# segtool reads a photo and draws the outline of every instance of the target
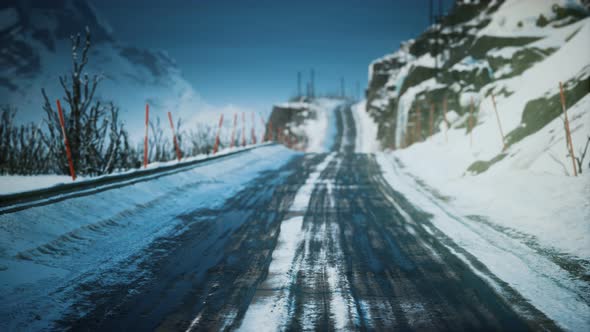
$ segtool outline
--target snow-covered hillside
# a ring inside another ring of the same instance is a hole
[[[563,82],[568,108],[579,102],[590,90],[590,20],[587,6],[578,1],[552,0],[522,0],[518,1],[483,1],[458,4],[441,23],[431,27],[421,36],[404,44],[399,51],[374,61],[369,68],[370,84],[367,93],[367,110],[379,125],[379,138],[383,147],[402,148],[429,136],[429,110],[434,104],[433,133],[446,131],[442,103],[448,104],[447,119],[452,129],[449,133],[449,145],[455,148],[470,144],[469,131],[469,118],[471,99],[474,104],[473,146],[469,148],[469,158],[460,158],[466,163],[457,165],[459,174],[468,170],[479,174],[507,156],[512,167],[562,174],[565,169],[572,174],[571,161],[567,159],[563,141],[563,130],[552,131],[553,138],[537,143],[535,149],[519,148],[534,134],[562,115],[559,97],[559,81]],[[584,147],[589,130],[583,126],[589,122],[583,112],[571,119],[575,152]],[[503,143],[492,101],[492,94],[496,99],[499,119],[508,149],[503,153]]]
[[[384,168],[397,167],[443,204],[449,204],[471,222],[490,226],[555,260],[586,266],[590,256],[590,157],[586,156],[578,177],[573,177],[573,165],[567,150],[558,82],[563,82],[575,155],[580,158],[590,136],[590,13],[587,2],[558,0],[509,0],[469,2],[457,5],[440,24],[431,27],[419,37],[403,44],[399,51],[374,61],[369,68],[370,79],[365,110],[373,119],[377,138],[381,148],[395,150],[380,159]],[[577,278],[587,278],[587,267],[575,272]],[[433,133],[430,137],[430,110],[433,104],[434,110],[432,118]],[[473,129],[470,130],[471,99],[473,102]],[[445,100],[448,105],[445,122],[443,109]],[[497,115],[491,96],[495,96]]]
[[[78,32],[83,35],[87,25],[91,33],[93,43],[89,56],[90,60],[86,69],[89,76],[97,75],[102,78],[95,96],[104,101],[112,101],[121,108],[126,126],[134,137],[142,132],[143,120],[137,117],[142,111],[146,102],[150,103],[154,115],[164,119],[167,111],[174,111],[175,116],[194,122],[197,112],[203,112],[212,108],[204,102],[182,75],[174,60],[169,57],[166,52],[142,49],[118,40],[116,34],[86,0],[45,1],[8,1],[0,5],[0,36],[2,47],[0,54],[0,90],[1,104],[8,104],[17,108],[19,120],[41,123],[43,117],[41,88],[45,88],[50,99],[63,98],[64,93],[59,83],[59,76],[68,74],[71,70],[71,50],[70,35]]]

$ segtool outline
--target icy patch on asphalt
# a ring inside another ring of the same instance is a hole
[[[350,294],[350,288],[344,272],[339,269],[346,264],[339,243],[340,228],[337,223],[324,220],[318,230],[312,230],[312,224],[304,225],[302,216],[296,216],[282,222],[277,246],[273,252],[268,277],[258,289],[256,297],[247,310],[239,330],[246,331],[273,331],[285,329],[295,314],[295,297],[291,292],[296,282],[297,275],[301,270],[305,276],[324,276],[318,280],[306,280],[306,285],[314,285],[314,281],[326,282],[330,298],[329,311],[336,330],[350,329],[352,324],[359,321],[354,300]],[[330,154],[317,166],[297,193],[290,211],[303,212],[308,208],[313,190],[318,186],[326,186],[327,195],[332,196],[334,187],[331,180],[320,180],[321,174],[334,159],[336,154]],[[303,330],[313,330],[318,322],[321,303],[311,300],[302,304],[301,322]],[[316,260],[312,259],[310,246],[311,242],[321,242],[321,247]],[[325,200],[326,208],[330,209],[334,207],[334,197]],[[330,242],[337,246],[328,252],[328,247]],[[341,164],[339,159],[337,165]]]
[[[588,304],[587,284],[571,278],[569,274],[547,258],[537,253],[525,245],[483,224],[463,219],[452,209],[427,193],[420,189],[420,185],[407,176],[399,174],[396,163],[385,154],[377,154],[377,160],[383,172],[384,177],[393,188],[401,193],[416,206],[433,215],[431,221],[434,226],[452,239],[458,245],[474,256],[496,276],[507,283],[533,305],[562,327],[569,330],[585,330],[590,324],[590,308]],[[465,256],[458,256],[465,261]],[[479,274],[483,272],[473,270]]]
[[[303,185],[299,189],[296,194],[293,202],[289,211],[296,212],[306,211],[308,207],[311,197],[313,191],[315,186],[319,179],[321,174],[335,157],[335,154],[331,153],[321,163],[317,165],[312,173],[308,177]]]

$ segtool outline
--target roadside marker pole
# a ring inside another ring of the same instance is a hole
[[[145,118],[145,128],[144,147],[144,168],[147,168],[148,160],[148,134],[149,114],[149,104],[146,103]]]
[[[219,124],[215,142],[213,150],[213,155],[215,155],[217,153],[220,141],[220,134],[223,123],[223,113],[222,113],[219,120]]]
[[[242,146],[246,146],[246,137],[245,139],[246,131],[246,127],[245,112],[242,112]]]
[[[447,118],[447,98],[445,95],[443,102],[443,116],[445,124],[445,143],[448,143],[448,130],[449,124]]]
[[[175,133],[174,126],[172,118],[171,112],[168,112],[168,116],[171,127],[173,137],[173,141],[174,143],[178,161],[182,160],[181,159],[181,153],[178,145],[177,138]]]
[[[494,95],[492,92],[491,97],[492,101],[494,110],[496,115],[498,125],[502,141],[503,147],[502,151],[505,151],[506,149],[507,148],[505,139],[501,125],[501,123],[498,112],[497,113],[497,108]]]
[[[569,148],[569,153],[571,157],[573,169],[574,176],[577,176],[577,171],[576,167],[574,151],[570,128],[569,124],[569,120],[567,115],[565,95],[564,93],[563,86],[562,82],[560,81],[559,83],[562,108],[564,114],[564,118],[567,144]]]
[[[65,122],[59,98],[57,101],[57,106],[62,133],[62,134],[64,138],[64,142],[66,149],[67,160],[68,160],[70,173],[71,177],[74,182],[76,178],[76,176],[72,159],[71,152],[65,129]]]
[[[473,143],[473,133],[472,135],[473,129],[473,112],[474,104],[473,97],[471,97],[470,105],[470,109],[469,124],[470,142],[470,147],[472,147]]]
[[[237,113],[234,113],[234,117],[232,133],[231,135],[230,148],[231,150],[234,146],[235,136],[237,121]]]
[[[429,127],[430,139],[432,138],[433,134],[433,130],[434,112],[434,107],[435,109],[434,103],[431,103],[431,106],[429,116]]]
[[[254,145],[256,145],[257,142],[255,132],[255,115],[253,111],[251,114],[252,121],[251,136],[251,143]]]

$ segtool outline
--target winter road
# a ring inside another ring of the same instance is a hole
[[[134,286],[131,291],[126,283],[106,286],[96,282],[78,285],[83,297],[70,307],[75,309],[59,322],[59,327],[75,330],[257,330],[499,330],[519,330],[558,329],[550,320],[515,294],[511,301],[521,302],[519,313],[485,281],[453,253],[445,238],[430,228],[429,217],[387,184],[373,155],[354,153],[355,127],[350,108],[343,106],[337,110],[338,138],[329,154],[300,154],[279,170],[267,172],[255,179],[218,209],[189,209],[179,216],[184,228],[173,236],[158,239],[142,252],[141,273],[129,280]],[[104,275],[116,275],[135,268],[132,261],[122,263]]]

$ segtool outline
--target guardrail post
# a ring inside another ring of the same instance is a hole
[[[65,145],[67,158],[69,166],[70,174],[72,178],[73,181],[75,181],[76,177],[75,171],[71,154],[71,151],[67,137],[65,127],[65,122],[59,98],[56,102],[59,116],[59,118]]]
[[[505,151],[506,149],[507,148],[505,139],[501,125],[501,123],[497,109],[496,103],[495,101],[495,97],[492,91],[491,96],[493,107],[496,115],[499,131],[501,136],[503,147],[502,151]]]

